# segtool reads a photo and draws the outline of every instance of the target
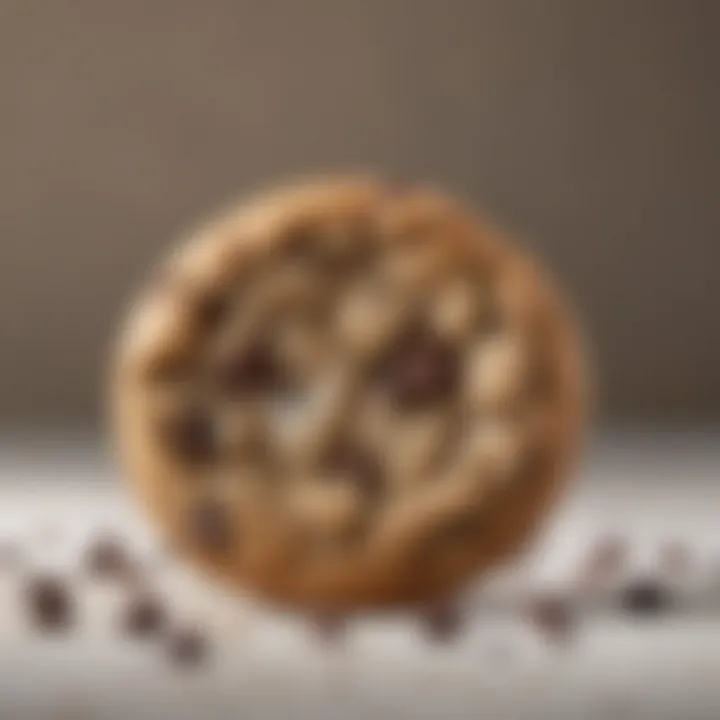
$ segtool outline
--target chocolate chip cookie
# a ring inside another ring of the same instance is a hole
[[[582,353],[568,308],[538,265],[482,219],[437,192],[422,188],[394,188],[372,180],[352,178],[303,183],[253,198],[200,229],[154,273],[130,312],[114,357],[112,392],[115,425],[120,455],[134,487],[172,545],[220,578],[291,607],[340,611],[434,602],[519,550],[532,537],[563,484],[581,440],[585,413]]]

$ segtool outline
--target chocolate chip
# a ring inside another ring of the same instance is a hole
[[[135,564],[126,550],[119,538],[109,535],[105,535],[96,539],[88,549],[85,559],[85,563],[88,573],[97,579],[106,580],[129,580],[135,577],[137,569]]]
[[[159,599],[153,595],[145,593],[133,597],[125,609],[121,622],[121,628],[124,633],[136,637],[146,637],[158,634],[165,626],[167,618],[164,606]]]
[[[243,395],[255,395],[278,390],[283,384],[283,373],[271,344],[267,341],[259,341],[249,347],[232,354],[219,363],[216,372],[218,383],[222,391],[232,396]]]
[[[211,461],[215,454],[215,435],[213,425],[209,416],[198,408],[190,407],[165,417],[160,423],[158,428],[161,441],[173,452],[185,461],[192,464],[203,464]]]
[[[232,526],[226,510],[222,503],[212,500],[204,500],[191,510],[191,534],[200,550],[214,554],[222,554],[227,552],[231,547],[235,539],[235,532]]]
[[[433,335],[422,331],[414,329],[398,340],[376,369],[377,378],[397,407],[404,410],[414,410],[444,402],[451,398],[458,386],[460,377],[458,355],[452,347]]]
[[[167,647],[168,659],[175,665],[185,667],[189,667],[198,665],[207,658],[209,650],[209,645],[207,637],[197,628],[186,627],[176,631],[169,636]]]
[[[569,639],[576,627],[577,616],[572,603],[566,598],[560,595],[548,594],[531,599],[527,609],[530,621],[545,635],[556,641],[564,642]]]
[[[457,639],[464,625],[462,612],[453,604],[443,604],[431,609],[425,614],[426,628],[429,638],[436,642],[448,642]]]
[[[69,629],[74,623],[76,611],[74,599],[68,586],[61,578],[50,575],[44,575],[29,579],[24,591],[25,600],[31,622],[41,630],[60,631]]]
[[[373,454],[352,443],[342,443],[333,447],[324,460],[323,466],[329,478],[338,481],[351,483],[357,487],[366,498],[373,499],[379,495],[382,489],[382,469],[379,461]]]
[[[212,331],[219,325],[227,314],[229,304],[227,298],[219,293],[208,292],[199,298],[194,308],[194,314],[196,322],[203,330]]]
[[[660,581],[650,578],[642,578],[635,580],[628,584],[622,592],[620,599],[620,608],[627,613],[637,617],[652,617],[661,615],[670,610],[674,604],[674,597],[669,588]]]

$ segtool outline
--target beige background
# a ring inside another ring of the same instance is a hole
[[[285,176],[317,169],[372,169],[404,177],[433,178],[488,209],[522,233],[559,274],[578,303],[596,343],[606,416],[616,421],[702,421],[717,417],[720,406],[720,287],[715,275],[720,265],[720,2],[707,0],[127,0],[0,0],[0,421],[92,420],[96,416],[106,344],[126,299],[146,267],[186,225],[235,194]]]

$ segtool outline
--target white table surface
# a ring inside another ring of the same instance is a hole
[[[313,641],[300,619],[275,616],[173,564],[157,570],[157,583],[172,599],[172,610],[178,621],[199,619],[210,631],[214,648],[207,668],[181,673],[164,661],[161,645],[132,643],[117,633],[117,616],[123,596],[120,590],[91,584],[78,568],[79,551],[95,528],[118,528],[149,559],[156,554],[149,531],[102,451],[93,442],[75,436],[7,437],[0,451],[0,539],[21,538],[31,567],[52,567],[75,576],[82,609],[80,628],[66,638],[38,637],[24,624],[17,572],[0,571],[0,719],[169,717],[176,718],[467,718],[644,718],[681,720],[720,719],[720,434],[634,434],[611,436],[593,448],[575,486],[550,523],[526,569],[510,573],[510,596],[520,581],[538,587],[562,585],[571,576],[582,553],[598,534],[617,531],[633,541],[632,567],[638,571],[653,566],[658,543],[675,538],[689,542],[698,555],[698,571],[683,582],[683,591],[695,597],[684,614],[663,621],[639,624],[600,610],[585,619],[579,639],[567,650],[553,646],[524,623],[500,615],[490,601],[474,600],[475,612],[462,639],[445,649],[432,646],[419,634],[413,617],[357,622],[344,648],[329,652]]]

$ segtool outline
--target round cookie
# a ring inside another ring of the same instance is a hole
[[[397,189],[372,180],[350,178],[304,183],[251,199],[200,230],[158,269],[132,308],[119,340],[112,377],[114,423],[121,459],[138,494],[171,544],[217,577],[280,603],[311,610],[344,611],[434,602],[451,595],[479,573],[520,550],[534,534],[569,473],[582,439],[585,415],[582,353],[569,309],[536,264],[483,221],[443,195],[424,189]]]

